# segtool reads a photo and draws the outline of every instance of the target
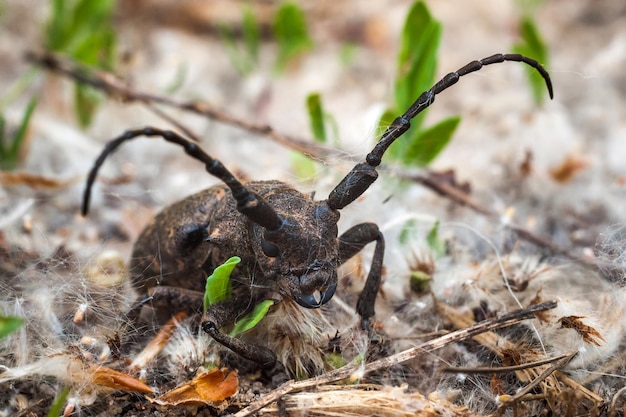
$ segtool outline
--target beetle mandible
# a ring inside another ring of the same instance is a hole
[[[375,249],[367,279],[357,302],[356,309],[361,318],[362,327],[366,329],[375,313],[374,304],[380,286],[384,251],[384,238],[378,227],[372,223],[357,224],[339,236],[337,225],[340,216],[339,211],[360,197],[378,177],[376,169],[389,146],[409,129],[411,120],[434,102],[436,95],[456,83],[462,76],[479,70],[484,66],[509,61],[522,62],[537,70],[545,81],[551,99],[553,91],[549,74],[536,60],[517,54],[496,54],[480,60],[472,61],[455,72],[449,73],[427,91],[421,94],[405,113],[395,119],[363,162],[358,164],[342,179],[325,200],[316,201],[282,182],[274,181],[241,183],[222,163],[208,155],[194,143],[171,131],[149,127],[127,131],[110,142],[97,159],[87,179],[82,208],[83,215],[87,215],[92,185],[104,160],[123,143],[140,136],[156,137],[181,146],[187,154],[205,164],[206,170],[224,183],[202,191],[164,209],[143,231],[134,246],[131,263],[134,287],[143,292],[160,292],[173,287],[202,292],[207,277],[215,267],[235,255],[242,258],[235,281],[247,282],[245,300],[240,298],[219,302],[209,307],[202,319],[202,328],[217,341],[244,357],[267,367],[276,364],[276,356],[269,349],[249,344],[220,332],[220,328],[230,324],[264,295],[251,296],[250,279],[254,278],[256,288],[263,288],[293,300],[305,308],[319,308],[333,298],[337,285],[337,267],[363,249],[367,244],[375,242]]]

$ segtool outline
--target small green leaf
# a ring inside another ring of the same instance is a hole
[[[18,163],[21,148],[25,140],[30,120],[37,104],[37,100],[34,96],[29,102],[25,110],[18,128],[12,138],[7,138],[5,135],[5,121],[3,117],[0,117],[0,169],[10,170],[15,169]]]
[[[113,69],[116,45],[116,33],[111,23],[116,1],[112,0],[52,0],[52,12],[45,29],[45,40],[47,48],[52,51],[60,52],[81,63],[91,66],[109,70]],[[74,93],[75,101],[74,105],[77,117],[81,126],[86,127],[91,121],[96,108],[100,101],[94,92],[90,92],[85,86],[76,86]]]
[[[223,264],[215,268],[213,272],[207,279],[204,297],[204,310],[214,303],[230,299],[232,289],[230,277],[235,266],[241,262],[241,258],[236,256],[230,258]]]
[[[431,229],[427,235],[426,241],[429,247],[436,257],[439,257],[445,254],[445,241],[441,240],[438,235],[438,230],[440,222],[436,221]]]
[[[178,67],[174,78],[169,85],[165,87],[165,92],[170,95],[173,94],[180,89],[183,85],[187,77],[188,71],[188,66],[182,62]]]
[[[249,4],[244,10],[243,17],[243,37],[246,51],[251,62],[255,64],[258,60],[258,55],[260,47],[261,31],[260,27],[253,9]]]
[[[296,3],[286,2],[281,5],[276,14],[273,25],[273,32],[278,44],[278,54],[276,66],[277,71],[281,71],[285,68],[288,61],[292,59],[306,50],[312,48],[313,42],[309,36],[307,23],[304,13]]]
[[[383,114],[380,119],[378,124],[377,131],[379,138],[381,138],[383,134],[392,123],[397,116],[397,112],[391,109],[387,109]],[[390,160],[399,160],[402,153],[402,148],[399,146],[394,146],[392,145],[387,151],[384,156]],[[397,140],[394,144],[395,145],[399,143]]]
[[[443,120],[433,126],[418,132],[417,135],[409,140],[409,145],[405,153],[402,157],[402,162],[407,165],[426,166],[431,163],[446,146],[452,138],[453,134],[461,120],[460,116],[454,116]]]
[[[232,337],[249,330],[256,326],[260,321],[267,313],[272,305],[274,305],[274,300],[265,300],[255,306],[254,310],[242,318],[241,320],[237,321],[233,329],[230,333]]]
[[[316,141],[324,144],[327,140],[325,125],[325,119],[320,93],[312,93],[307,96],[306,102],[309,115],[311,130]]]
[[[410,290],[419,295],[424,294],[428,290],[430,283],[432,279],[428,274],[422,271],[413,271],[410,276]]]
[[[432,16],[423,0],[413,3],[408,13],[401,34],[401,43],[398,55],[396,79],[394,89],[395,107],[387,111],[381,119],[381,126],[389,125],[393,119],[403,111],[410,107],[421,93],[431,88],[435,80],[437,65],[437,53],[442,35],[442,24]],[[416,152],[416,141],[421,138],[423,121],[428,111],[423,111],[411,120],[411,126],[403,138],[392,144],[386,153],[385,158],[392,160],[399,160],[405,164],[413,165],[417,164],[421,166],[426,163],[412,161],[406,162],[409,158],[406,153],[411,152],[413,160],[422,153]]]
[[[101,94],[96,90],[91,87],[81,84],[76,84],[74,90],[74,104],[77,118],[81,127],[85,128],[90,125],[98,105],[101,102],[102,98]]]
[[[20,328],[23,325],[24,321],[22,318],[14,316],[0,316],[0,339],[1,339]]]
[[[315,178],[317,175],[318,171],[316,167],[316,163],[308,157],[298,152],[292,152],[290,156],[292,168],[294,173],[299,179],[308,180]]]
[[[66,386],[58,393],[50,407],[47,416],[50,417],[58,417],[62,412],[63,407],[66,402],[70,392],[70,387]]]
[[[520,23],[520,29],[521,41],[513,46],[513,51],[520,54],[525,55],[536,60],[544,66],[548,65],[548,49],[547,45],[541,36],[533,20],[529,17],[523,17]],[[536,104],[540,106],[545,98],[546,94],[545,82],[539,73],[532,68],[526,68],[528,78]]]
[[[346,360],[343,357],[340,353],[328,353],[324,358],[324,362],[329,365],[332,369],[337,369],[341,368],[347,364]]]
[[[415,232],[415,220],[410,219],[406,222],[402,228],[399,235],[399,241],[401,245],[405,245],[408,243],[409,239]]]
[[[406,18],[402,33],[400,50],[398,56],[398,70],[396,78],[396,109],[406,109],[412,104],[418,94],[432,86],[436,74],[437,60],[437,51],[440,42],[442,31],[441,23],[433,18],[424,2],[420,1],[413,4]],[[419,122],[413,121],[413,126],[419,126]]]

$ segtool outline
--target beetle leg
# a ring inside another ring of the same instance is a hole
[[[357,302],[356,309],[361,318],[362,327],[365,329],[369,327],[369,319],[375,315],[375,301],[380,287],[384,252],[384,238],[377,225],[373,223],[364,223],[353,226],[339,237],[339,258],[343,262],[350,258],[363,249],[366,244],[376,241],[376,244],[369,273],[364,287]]]
[[[190,315],[197,314],[202,311],[203,298],[204,294],[201,292],[178,287],[159,285],[148,290],[148,296],[152,298],[152,306],[157,311],[166,311],[170,313],[174,312],[183,311]]]
[[[202,329],[212,337],[219,343],[241,356],[249,360],[259,364],[265,369],[270,369],[278,363],[275,355],[270,349],[249,343],[222,333],[219,329],[227,325],[235,323],[236,319],[245,313],[249,303],[233,297],[233,299],[216,303],[210,306],[205,312],[202,319]]]
[[[219,329],[234,323],[238,317],[242,316],[247,311],[248,302],[236,298],[229,300],[215,303],[209,307],[202,317],[202,329],[220,344],[243,357],[261,365],[265,369],[271,369],[277,363],[275,354],[269,349],[248,343],[223,333]],[[184,311],[191,315],[202,311],[203,293],[177,287],[163,286],[157,286],[149,291],[152,298],[152,305],[159,311]]]

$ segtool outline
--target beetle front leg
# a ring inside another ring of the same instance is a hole
[[[270,369],[277,365],[277,361],[275,354],[267,348],[245,342],[221,332],[219,329],[227,325],[233,324],[237,318],[244,314],[247,310],[248,304],[247,300],[236,299],[234,299],[215,303],[206,310],[203,316],[201,325],[203,330],[219,343],[241,356],[260,365],[265,369]]]
[[[339,258],[344,262],[362,250],[364,246],[371,242],[376,242],[374,253],[366,282],[357,302],[356,309],[361,318],[361,322],[363,329],[369,328],[369,319],[375,315],[375,301],[380,287],[384,253],[384,238],[377,225],[373,223],[363,223],[354,226],[348,230],[339,237]]]

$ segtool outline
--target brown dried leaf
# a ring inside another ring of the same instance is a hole
[[[539,304],[545,301],[541,294],[542,290],[543,289],[539,289],[536,294],[531,300],[528,305],[534,305]],[[550,321],[550,313],[548,312],[540,312],[535,314],[536,318],[543,323],[549,323]]]
[[[26,186],[35,189],[56,189],[64,187],[78,180],[78,178],[75,178],[63,180],[25,172],[12,172],[0,171],[0,185],[7,186]]]
[[[581,336],[586,343],[593,344],[597,346],[601,346],[600,341],[606,343],[606,341],[598,331],[594,328],[583,323],[582,323],[581,319],[585,318],[585,316],[566,316],[559,319],[562,328],[570,328],[576,330]]]
[[[491,377],[490,384],[490,389],[492,394],[496,396],[499,396],[507,394],[506,393],[503,386],[504,385],[502,380],[498,377],[498,375],[494,373]]]
[[[138,379],[131,376],[109,368],[101,366],[91,365],[93,376],[93,383],[100,386],[125,391],[138,392],[152,394],[154,391],[144,383]]]
[[[216,408],[221,408],[226,405],[225,400],[237,394],[239,387],[238,382],[237,371],[230,371],[226,368],[216,369],[198,374],[194,379],[166,393],[155,399],[150,399],[151,402],[165,406],[194,405],[209,405]]]
[[[590,163],[585,159],[569,155],[565,159],[561,164],[554,168],[549,171],[552,178],[556,181],[560,183],[565,183],[571,180],[575,174],[587,167]]]
[[[170,340],[176,328],[176,323],[184,319],[188,315],[184,312],[179,312],[165,324],[150,342],[134,359],[129,367],[132,372],[134,372],[144,368],[160,353]]]

